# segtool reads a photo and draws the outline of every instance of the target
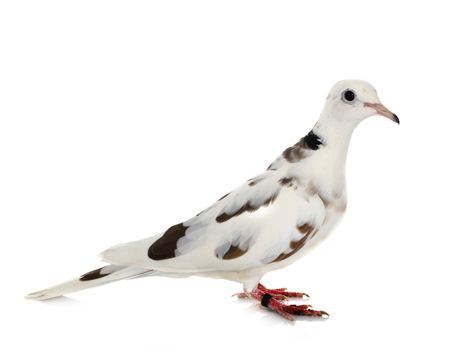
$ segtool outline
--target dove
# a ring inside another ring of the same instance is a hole
[[[80,290],[134,277],[151,276],[185,277],[194,275],[235,281],[242,284],[243,292],[236,294],[240,298],[248,298],[290,320],[296,315],[319,317],[329,317],[327,312],[313,309],[309,304],[290,304],[289,298],[308,298],[306,293],[289,291],[285,288],[269,289],[260,283],[261,278],[268,272],[286,267],[306,255],[331,233],[344,214],[347,204],[345,173],[347,153],[353,131],[360,122],[371,116],[381,115],[399,124],[399,118],[381,103],[373,86],[363,80],[343,80],[335,84],[330,90],[320,117],[312,129],[275,159],[265,171],[247,181],[192,218],[172,226],[155,236],[111,247],[102,253],[101,257],[108,265],[86,273],[76,279],[27,295],[28,299],[45,300]]]

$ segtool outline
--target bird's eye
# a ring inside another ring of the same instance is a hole
[[[349,103],[353,102],[355,100],[356,96],[355,92],[351,90],[345,90],[342,95],[342,98],[344,102]]]

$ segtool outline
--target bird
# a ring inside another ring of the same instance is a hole
[[[86,273],[73,280],[26,295],[28,299],[45,300],[99,285],[130,278],[146,276],[163,276],[178,277],[199,276],[231,280],[242,284],[243,290],[237,297],[251,299],[265,309],[275,312],[289,320],[295,320],[296,315],[326,318],[330,315],[325,311],[313,309],[310,304],[290,304],[289,298],[308,298],[308,293],[292,292],[285,288],[268,289],[260,282],[263,276],[270,271],[284,268],[306,255],[331,233],[344,214],[347,206],[347,197],[345,175],[347,153],[353,131],[361,121],[377,114],[399,124],[399,118],[381,103],[374,86],[362,80],[341,80],[330,89],[322,111],[315,125],[293,145],[285,149],[264,171],[223,196],[213,204],[190,219],[174,225],[151,237],[110,247],[102,253],[101,257],[108,265]]]

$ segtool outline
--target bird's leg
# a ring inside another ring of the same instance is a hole
[[[299,315],[319,317],[329,317],[328,313],[324,311],[314,310],[311,305],[305,304],[301,305],[291,304],[286,304],[285,301],[288,297],[293,298],[297,298],[308,297],[308,295],[304,293],[294,292],[288,292],[286,288],[272,289],[268,289],[260,283],[251,291],[246,290],[242,293],[235,294],[238,298],[250,298],[259,301],[262,306],[271,310],[275,311],[283,317],[289,320],[293,321],[294,319],[293,315]]]

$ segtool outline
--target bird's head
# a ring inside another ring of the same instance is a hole
[[[361,121],[373,115],[381,115],[399,124],[399,118],[381,103],[374,87],[370,84],[361,80],[344,80],[335,84],[330,91],[324,109],[324,113],[341,122],[353,124],[357,124]]]

